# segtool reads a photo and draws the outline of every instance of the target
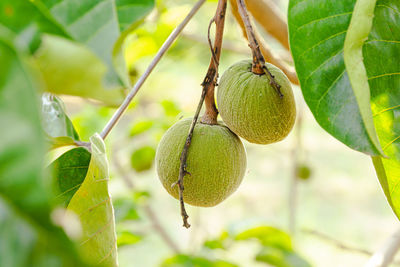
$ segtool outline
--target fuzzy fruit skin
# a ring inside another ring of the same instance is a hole
[[[240,139],[231,131],[225,126],[220,124],[212,125],[197,123],[195,127],[187,159],[187,170],[191,175],[184,176],[184,188],[183,195],[185,203],[195,206],[210,207],[217,205],[224,200],[236,190],[240,184],[244,176],[246,168],[246,154],[245,149]],[[192,119],[184,119],[173,125],[163,136],[158,146],[156,154],[156,167],[159,178],[164,187],[174,198],[179,199],[179,195],[178,186],[171,188],[171,185],[177,181],[179,177],[180,156],[186,140]]]
[[[218,88],[217,97],[218,108],[221,116],[225,124],[234,132],[241,137],[252,143],[261,144],[270,144],[284,139],[292,129],[296,118],[296,109],[295,102],[290,82],[284,73],[278,68],[271,64],[266,63],[267,68],[275,78],[276,82],[281,86],[281,91],[284,96],[280,97],[276,91],[270,84],[269,79],[267,75],[258,75],[251,72],[252,60],[245,60],[232,65],[229,69],[225,71],[220,80]]]

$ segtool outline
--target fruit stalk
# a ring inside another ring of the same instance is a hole
[[[203,90],[197,109],[190,127],[188,135],[180,157],[180,165],[178,181],[171,185],[172,187],[178,185],[179,189],[179,198],[182,218],[184,227],[189,228],[188,218],[189,218],[185,208],[183,196],[184,186],[183,180],[187,173],[189,174],[186,169],[187,156],[193,134],[194,128],[197,122],[203,103],[205,102],[206,109],[201,121],[203,123],[212,125],[217,123],[218,110],[217,109],[215,103],[214,91],[218,74],[219,58],[220,58],[222,43],[225,19],[227,0],[219,0],[215,15],[210,23],[208,34],[209,34],[212,23],[215,23],[216,27],[214,46],[212,46],[209,37],[209,41],[212,54],[211,61],[206,76],[202,83]]]
[[[265,65],[265,60],[262,54],[252,26],[249,17],[246,5],[245,6],[244,0],[237,0],[238,9],[241,17],[245,26],[248,42],[249,40],[249,45],[252,51],[253,61],[252,72],[256,74],[261,75],[267,74],[269,77],[270,83],[278,93],[280,97],[283,97],[280,88],[281,87],[276,81],[271,73]]]

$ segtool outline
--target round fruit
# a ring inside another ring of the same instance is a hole
[[[285,138],[289,133],[293,127],[296,116],[296,111],[295,102],[290,82],[284,73],[278,68],[271,64],[265,63],[268,69],[275,78],[276,82],[281,86],[282,98],[271,84],[268,76],[255,74],[251,71],[252,63],[250,60],[244,60],[233,65],[223,74],[219,83],[217,98],[218,108],[221,116],[225,124],[234,132],[241,137],[252,143],[261,144],[267,144],[276,142]]]
[[[212,125],[197,123],[195,127],[188,153],[187,160],[187,170],[191,175],[187,174],[184,178],[184,190],[183,192],[184,202],[195,206],[210,207],[218,204],[224,200],[236,190],[242,181],[246,168],[246,153],[243,145],[239,138],[225,126],[220,124]],[[156,161],[158,176],[164,187],[171,195],[177,199],[179,198],[178,186],[171,187],[171,185],[177,181],[179,177],[180,156],[186,140],[192,119],[184,119],[173,125],[165,134],[162,138],[157,149],[156,156]]]
[[[312,173],[310,167],[304,164],[300,164],[296,169],[296,173],[297,177],[303,180],[308,180],[310,177]]]

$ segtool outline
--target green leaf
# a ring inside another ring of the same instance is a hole
[[[131,137],[136,136],[145,132],[152,128],[154,124],[154,121],[150,120],[141,120],[143,121],[136,122],[132,127],[130,131],[130,135]]]
[[[41,128],[39,109],[39,99],[36,93],[38,88],[31,76],[30,72],[21,55],[17,53],[10,43],[0,33],[0,120],[5,126],[0,133],[0,237],[0,266],[50,266],[85,266],[78,258],[72,243],[61,229],[53,224],[49,216],[52,211],[50,193],[50,186],[47,182],[46,176],[43,170],[45,147],[43,132]]]
[[[365,126],[370,141],[375,147],[379,154],[383,154],[375,129],[373,119],[370,102],[370,90],[368,84],[366,70],[363,61],[362,48],[364,43],[367,38],[372,26],[373,13],[375,8],[376,0],[358,0],[355,5],[349,27],[346,36],[344,44],[344,60],[346,68],[353,91],[360,110],[361,117]]]
[[[95,99],[110,105],[116,106],[124,99],[124,95],[121,89],[114,88],[114,90],[106,89],[103,84],[103,78],[107,69],[105,65],[88,49],[80,44],[56,36],[48,35],[43,35],[41,48],[35,53],[35,58],[41,72],[46,85],[46,90],[56,94],[65,94]]]
[[[189,255],[181,254],[177,254],[172,257],[165,260],[161,265],[161,267],[237,267],[237,265],[231,263],[226,261],[218,260],[212,260],[202,257],[198,257]]]
[[[367,71],[369,85],[371,90],[372,111],[374,115],[374,122],[384,152],[389,158],[373,157],[374,165],[380,182],[388,200],[398,218],[400,218],[400,189],[399,185],[400,169],[400,65],[399,61],[400,55],[400,1],[378,0],[376,4],[372,29],[366,42],[363,48],[364,63]]]
[[[163,100],[161,103],[162,106],[166,115],[167,116],[174,117],[178,116],[181,111],[179,107],[177,106],[175,102],[168,100]]]
[[[122,247],[123,246],[136,244],[142,240],[142,236],[136,234],[131,232],[132,231],[123,230],[125,231],[117,231],[117,243],[118,247]]]
[[[281,267],[312,267],[308,262],[292,251],[288,251],[280,249],[273,247],[264,247],[256,256],[257,261],[266,263],[272,266]]]
[[[377,174],[386,196],[396,215],[400,218],[400,194],[398,188],[398,178],[400,174],[400,155],[399,151],[400,135],[399,127],[400,85],[400,67],[398,59],[400,55],[400,5],[399,1],[380,0],[376,1],[373,17],[371,13],[375,0],[367,1],[359,0],[353,18],[352,17],[355,0],[349,0],[338,2],[325,1],[313,2],[297,0],[291,0],[289,6],[289,28],[292,50],[304,97],[315,117],[322,127],[335,137],[354,149],[374,155],[373,160]],[[371,115],[366,102],[370,97],[373,120],[382,150],[388,158],[379,157],[376,142],[370,122]],[[346,47],[346,66],[344,62],[343,53],[345,36],[348,43]],[[350,25],[350,20],[354,20],[353,26]],[[350,33],[346,34],[350,26]],[[368,40],[364,40],[368,34]]]
[[[144,146],[134,151],[131,156],[131,165],[132,167],[135,171],[140,172],[148,170],[152,167],[154,161],[155,155],[156,152],[154,148],[150,146]]]
[[[105,145],[99,134],[96,134],[90,138],[92,154],[87,174],[84,181],[78,190],[74,195],[70,201],[67,209],[74,212],[80,219],[83,233],[80,242],[80,246],[83,257],[93,264],[98,264],[102,266],[117,266],[117,250],[114,215],[113,208],[108,190],[109,173],[108,172],[108,164],[106,156]]]
[[[45,131],[50,137],[70,137],[70,139],[79,141],[79,136],[74,127],[71,121],[65,112],[65,108],[64,104],[61,99],[54,95],[48,93],[44,93],[41,98],[42,124]]]
[[[86,1],[68,0],[36,0],[32,1],[20,0],[5,0],[0,2],[0,12],[5,15],[0,17],[0,24],[9,29],[16,34],[15,43],[22,47],[28,46],[31,52],[35,52],[40,44],[41,33],[48,33],[58,35],[78,42],[89,48],[105,65],[104,88],[113,88],[129,85],[129,78],[120,51],[124,40],[129,31],[138,26],[154,7],[154,0],[121,0],[117,1],[107,0]],[[63,66],[59,64],[58,69],[62,72]],[[79,61],[78,54],[73,59]]]
[[[127,30],[135,23],[144,19],[152,10],[155,4],[155,0],[116,0],[116,4],[119,23],[120,28],[121,32]]]
[[[71,199],[80,187],[84,180],[87,174],[91,157],[90,153],[87,149],[82,147],[78,147],[68,151],[62,155],[51,164],[48,168],[52,171],[53,177],[53,185],[55,196],[57,203],[62,203],[66,208]]]
[[[122,222],[128,220],[136,220],[140,219],[140,217],[136,208],[136,206],[133,199],[131,198],[118,198],[113,200],[113,204],[115,211],[115,219],[117,223]]]
[[[256,239],[264,246],[269,246],[278,248],[289,251],[293,250],[291,239],[289,235],[283,231],[274,227],[268,226],[261,226],[253,228],[244,231],[240,233],[235,236],[235,240],[243,240]]]
[[[291,49],[304,98],[318,123],[328,132],[340,141],[352,148],[359,151],[377,156],[379,152],[368,133],[366,124],[362,118],[359,106],[349,81],[349,76],[345,66],[343,54],[345,37],[350,23],[355,0],[331,1],[327,0],[315,1],[291,0],[289,4],[289,14],[288,23]]]

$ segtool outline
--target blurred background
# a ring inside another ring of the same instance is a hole
[[[376,251],[390,234],[395,231],[398,223],[387,202],[378,181],[370,158],[347,147],[333,138],[318,125],[304,102],[299,86],[292,87],[297,101],[298,119],[295,128],[286,139],[278,143],[266,146],[250,144],[244,141],[248,157],[247,173],[238,191],[218,206],[211,208],[187,207],[191,229],[182,228],[179,203],[166,192],[159,181],[153,164],[157,145],[164,132],[180,118],[193,116],[201,93],[201,83],[209,66],[210,52],[206,39],[208,24],[215,11],[217,1],[207,1],[187,27],[182,35],[157,66],[153,74],[149,77],[120,123],[113,131],[107,141],[110,162],[111,188],[117,223],[120,266],[223,266],[264,266],[275,261],[275,266],[362,266],[369,258],[368,253]],[[184,0],[165,0],[157,2],[157,7],[142,26],[129,36],[125,49],[125,55],[132,79],[139,78],[164,40],[189,11],[194,1]],[[76,97],[63,97],[69,114],[81,138],[86,141],[94,132],[100,131],[115,110]],[[220,62],[220,74],[235,62],[250,57],[250,52],[239,28],[229,10],[226,21],[224,44]],[[284,57],[285,49],[260,29],[259,30],[273,50]],[[285,13],[288,0],[275,0],[278,7]],[[266,230],[274,240],[263,240]],[[290,251],[292,246],[295,253],[287,254],[281,251]]]

